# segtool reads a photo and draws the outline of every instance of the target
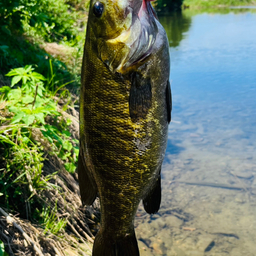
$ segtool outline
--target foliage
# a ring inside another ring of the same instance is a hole
[[[62,113],[69,107],[72,97],[69,90],[77,92],[80,81],[80,70],[82,55],[88,4],[90,0],[10,0],[8,1],[0,1],[0,131],[0,205],[11,211],[18,212],[21,218],[26,218],[35,223],[40,223],[44,230],[44,234],[58,235],[65,229],[67,221],[61,217],[59,206],[60,199],[53,208],[54,202],[46,201],[45,194],[50,193],[61,196],[63,192],[56,184],[60,186],[58,173],[50,173],[48,169],[50,159],[54,158],[61,162],[70,173],[74,173],[76,167],[78,152],[78,141],[73,139],[69,131],[71,121]],[[52,45],[57,45],[62,52],[47,51],[46,46],[52,50]],[[0,256],[5,255],[3,245],[0,240]],[[61,99],[65,103],[60,106],[57,102]],[[40,135],[40,139],[35,137],[35,130]],[[33,67],[30,63],[36,63]]]
[[[13,124],[18,123],[22,123],[28,126],[32,125],[33,126],[40,124],[45,124],[44,118],[49,114],[53,114],[58,115],[58,112],[56,110],[56,103],[46,97],[43,97],[43,93],[45,90],[43,82],[46,80],[44,76],[36,72],[33,72],[32,66],[26,66],[23,68],[18,68],[14,69],[7,74],[7,76],[12,76],[11,88],[12,87],[22,81],[22,86],[15,89],[11,89],[10,87],[6,86],[2,87],[0,90],[3,94],[4,100],[7,100],[9,102],[8,107],[10,112],[14,113],[11,123]]]
[[[49,153],[57,155],[63,160],[68,171],[74,172],[76,164],[78,152],[78,141],[72,140],[71,135],[67,130],[70,124],[61,115],[57,110],[57,104],[52,98],[59,89],[51,86],[45,86],[53,83],[54,77],[52,76],[47,78],[36,72],[32,66],[26,66],[23,68],[15,68],[6,75],[12,77],[11,83],[11,87],[5,86],[0,89],[1,97],[0,104],[4,109],[4,116],[0,120],[0,124],[3,128],[0,128],[0,142],[4,147],[3,159],[5,163],[5,167],[0,170],[0,204],[4,204],[7,207],[20,212],[23,216],[34,218],[33,214],[30,209],[42,209],[42,202],[39,201],[41,191],[49,189],[57,189],[50,181],[56,174],[47,175],[43,175],[43,163],[45,160],[44,148],[39,142],[33,141],[33,129],[37,129],[41,131],[50,144],[52,149]],[[58,119],[59,123],[58,127],[46,123],[45,119],[50,116]],[[39,196],[35,200],[34,195]]]
[[[3,22],[2,26],[2,30],[7,30],[10,34],[12,30],[21,30],[28,33],[33,36],[38,35],[42,36],[46,41],[52,40],[69,39],[73,37],[76,32],[74,30],[74,24],[76,19],[75,14],[72,7],[67,4],[65,0],[57,0],[59,1],[51,0],[12,0],[8,1],[1,1],[0,6],[1,19]]]
[[[157,10],[160,12],[166,12],[174,10],[178,10],[181,9],[182,4],[183,0],[157,0]]]
[[[8,79],[2,78],[10,69],[28,65],[32,63],[36,63],[38,71],[46,77],[50,71],[48,63],[50,58],[51,59],[55,75],[55,80],[63,84],[69,81],[73,80],[72,85],[76,91],[80,81],[80,68],[76,67],[81,64],[81,58],[85,31],[86,19],[87,15],[86,10],[89,0],[34,0],[11,0],[9,1],[0,1],[0,84],[8,84]],[[72,49],[69,54],[64,50],[62,54],[64,58],[54,58],[45,52],[45,42],[58,42]]]
[[[53,62],[52,63],[52,68],[55,75],[55,83],[65,83],[68,81],[74,80],[75,75],[70,73],[66,64],[57,59],[53,59],[50,55],[40,48],[38,44],[30,42],[26,39],[20,36],[9,35],[4,33],[0,37],[0,75],[4,76],[10,69],[17,68],[23,66],[30,65],[31,63],[35,63],[38,71],[45,76],[48,76],[50,72],[49,61]],[[8,84],[7,80],[4,84]],[[77,87],[78,82],[75,86]],[[6,80],[5,78],[1,80]]]
[[[42,132],[44,136],[48,139],[51,144],[52,142],[53,149],[57,154],[59,158],[61,158],[65,163],[65,169],[71,173],[74,173],[76,169],[76,165],[78,158],[79,151],[78,144],[78,140],[71,140],[69,139],[71,135],[69,131],[65,130],[59,129],[55,126],[49,125],[47,124],[43,127],[45,128]],[[64,120],[59,124],[69,125],[71,124],[71,120]]]
[[[4,247],[4,243],[0,240],[0,256],[8,256],[8,254],[6,252]]]
[[[255,1],[253,0],[212,0],[208,1],[200,0],[184,0],[184,5],[187,6],[192,7],[209,8],[215,6],[215,7],[222,6],[239,6],[246,5],[255,4]]]
[[[27,132],[23,131],[21,126],[17,127],[13,126],[1,131],[2,133],[2,137],[0,137],[0,142],[6,145],[4,157],[6,164],[6,168],[0,170],[0,191],[3,195],[1,198],[0,202],[7,207],[20,212],[23,216],[31,216],[31,207],[37,208],[40,204],[32,197],[35,195],[46,189],[52,188],[52,185],[48,181],[52,178],[52,174],[44,177],[42,175],[43,160],[44,161],[42,148],[37,144],[33,143],[27,136]],[[9,141],[9,147],[5,144]],[[13,142],[14,137],[17,143]],[[23,207],[25,202],[26,208]]]
[[[57,110],[57,105],[50,96],[55,96],[58,90],[65,85],[61,85],[58,89],[52,86],[54,78],[54,74],[47,79],[39,73],[33,71],[32,66],[26,66],[23,68],[17,68],[10,71],[7,75],[12,77],[11,87],[21,83],[21,87],[13,89],[7,86],[0,88],[0,90],[3,94],[3,100],[8,101],[8,110],[15,115],[11,119],[11,124],[17,124],[15,123],[23,124],[30,128],[33,127],[38,127],[53,146],[53,148],[59,157],[64,161],[69,160],[66,164],[67,171],[74,172],[78,154],[78,147],[74,146],[78,144],[78,141],[70,140],[71,134],[67,131],[67,127],[71,124],[70,120],[66,120],[62,119],[58,120],[59,126],[58,128],[53,125],[45,124],[45,118],[49,115],[53,115],[55,118],[61,114]],[[43,83],[44,81],[48,81],[48,86]],[[52,88],[52,92],[48,90]],[[47,93],[45,88],[48,88]]]

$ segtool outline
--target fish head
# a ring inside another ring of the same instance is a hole
[[[147,57],[151,54],[156,38],[158,32],[157,17],[155,12],[151,4],[151,0],[91,0],[88,23],[89,34],[88,37],[96,52],[99,59],[108,67],[111,72],[125,73],[134,67],[142,64]]]

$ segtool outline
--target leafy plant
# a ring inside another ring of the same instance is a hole
[[[32,35],[39,35],[48,40],[51,38],[57,40],[66,38],[67,39],[72,37],[76,32],[73,25],[75,23],[76,17],[72,7],[68,4],[66,0],[60,0],[56,1],[52,0],[17,0],[13,1],[1,1],[0,4],[1,21],[0,25],[11,34],[13,30],[20,30],[28,33]]]
[[[51,125],[46,124],[44,127],[46,129],[42,130],[42,132],[45,137],[51,142],[54,148],[54,153],[55,151],[60,158],[64,161],[65,169],[71,173],[74,173],[76,169],[76,165],[78,158],[79,151],[78,142],[77,140],[72,140],[70,139],[71,133],[66,130],[60,130],[56,127]]]
[[[57,109],[57,104],[52,98],[51,93],[45,89],[45,83],[50,80],[35,71],[33,67],[30,65],[22,68],[17,68],[10,71],[7,76],[12,77],[11,83],[11,87],[7,86],[0,88],[1,95],[0,104],[0,110],[5,109],[5,117],[1,118],[0,122],[5,124],[0,130],[0,143],[5,147],[4,156],[5,168],[0,170],[0,204],[3,203],[8,207],[12,205],[16,206],[15,210],[22,208],[27,216],[31,216],[31,208],[37,208],[39,203],[37,199],[33,200],[35,195],[39,196],[42,190],[57,188],[49,181],[54,178],[55,173],[48,175],[43,175],[44,149],[40,144],[33,141],[32,138],[33,129],[39,129],[52,145],[52,152],[48,152],[58,156],[64,161],[66,169],[72,173],[75,171],[78,152],[78,141],[72,141],[70,133],[66,131],[71,123],[63,119]],[[48,115],[58,119],[58,127],[46,123],[45,120]],[[19,205],[25,202],[26,208]],[[55,86],[53,93],[59,88]]]
[[[54,114],[58,115],[55,102],[50,99],[43,97],[43,93],[45,90],[43,81],[47,79],[38,73],[33,71],[34,70],[31,65],[29,67],[28,65],[23,68],[17,68],[10,71],[6,76],[13,77],[11,83],[11,87],[12,87],[21,82],[21,87],[13,89],[7,86],[0,88],[0,92],[4,93],[4,98],[10,102],[9,107],[9,111],[15,114],[11,122],[13,124],[21,122],[27,125],[27,126],[35,124],[45,124],[44,118],[49,114]]]

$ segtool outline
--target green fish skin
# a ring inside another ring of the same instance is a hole
[[[166,33],[158,20],[149,0],[91,0],[89,14],[82,70],[82,82],[80,100],[80,149],[78,165],[79,185],[83,204],[91,205],[98,194],[99,195],[101,208],[101,222],[100,229],[95,238],[92,256],[140,256],[134,229],[134,218],[140,201],[143,200],[145,210],[150,214],[156,213],[160,207],[161,197],[161,181],[160,172],[166,149],[168,130],[168,125],[171,120],[172,99],[169,78],[170,66],[169,47]]]

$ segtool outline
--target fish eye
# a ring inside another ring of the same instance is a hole
[[[104,10],[104,6],[101,2],[97,1],[93,7],[93,12],[96,17],[99,18],[102,16]]]

